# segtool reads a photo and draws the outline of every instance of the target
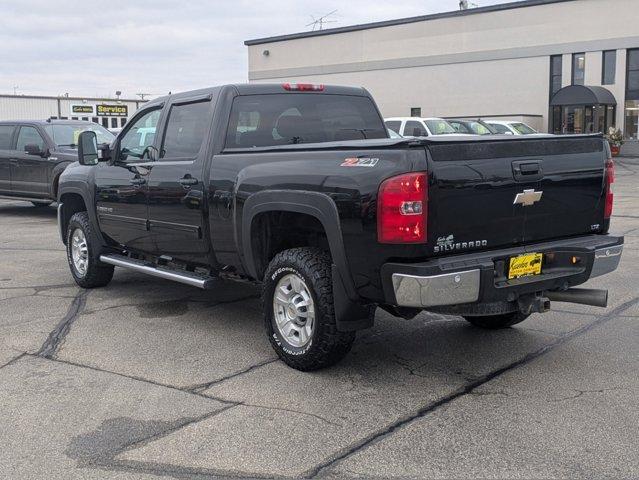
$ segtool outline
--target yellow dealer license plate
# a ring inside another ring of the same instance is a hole
[[[543,254],[539,253],[532,253],[510,258],[508,279],[511,279],[529,275],[538,275],[541,273]]]

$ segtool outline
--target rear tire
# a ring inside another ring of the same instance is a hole
[[[114,272],[114,267],[111,265],[107,265],[97,260],[99,254],[100,246],[96,245],[90,220],[88,216],[87,212],[78,212],[73,215],[70,220],[67,228],[66,237],[66,242],[67,258],[73,278],[78,285],[83,288],[93,288],[106,286],[112,279]]]
[[[480,328],[493,330],[498,329],[506,328],[522,322],[528,318],[530,314],[524,314],[520,312],[511,312],[511,313],[487,316],[465,316],[464,318],[473,325]]]
[[[330,255],[320,249],[303,247],[291,249],[278,253],[269,264],[264,278],[262,300],[267,334],[272,346],[280,358],[292,368],[303,371],[312,371],[333,365],[341,360],[350,350],[355,338],[355,332],[341,332],[337,329],[334,311]]]

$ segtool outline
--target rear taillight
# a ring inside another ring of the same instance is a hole
[[[283,83],[282,86],[285,90],[290,91],[324,91],[324,85],[320,84],[293,83]]]
[[[612,158],[606,159],[605,168],[605,201],[604,218],[609,220],[612,215],[614,197],[613,192],[613,186],[615,174],[614,163]]]
[[[379,189],[377,214],[378,228],[378,242],[383,243],[425,243],[427,236],[427,206],[428,194],[427,173],[409,173],[387,179],[381,185]]]

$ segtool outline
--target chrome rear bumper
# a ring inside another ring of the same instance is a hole
[[[385,264],[382,269],[388,303],[403,307],[424,308],[478,303],[511,302],[523,295],[552,291],[562,291],[583,283],[590,279],[610,273],[618,268],[623,250],[623,237],[593,235],[581,238],[560,240],[537,245],[444,258],[438,258],[420,264]],[[561,255],[574,254],[582,259],[582,263],[571,269],[552,269],[538,276],[498,282],[496,264],[501,262],[501,269],[506,259],[530,251]]]
[[[480,281],[480,269],[471,270],[432,276],[416,276],[396,273],[391,276],[396,299],[398,306],[415,307],[425,307],[468,303],[477,301],[479,297]]]
[[[613,247],[598,249],[595,252],[595,257],[590,277],[592,278],[607,274],[617,269],[620,261],[623,250],[623,245],[613,246]]]

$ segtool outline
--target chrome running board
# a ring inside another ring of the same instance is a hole
[[[149,262],[130,258],[123,255],[114,254],[100,255],[100,261],[112,265],[129,269],[157,277],[185,284],[203,289],[211,289],[217,278],[181,270],[170,269],[163,267],[159,267]]]

